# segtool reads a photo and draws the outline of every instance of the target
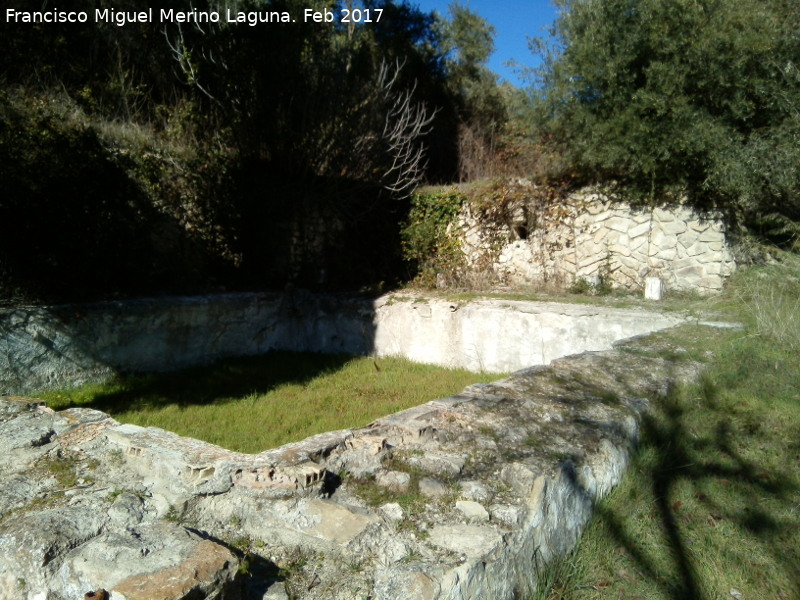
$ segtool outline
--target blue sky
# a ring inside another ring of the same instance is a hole
[[[556,8],[550,0],[461,0],[463,4],[495,27],[495,51],[490,60],[488,66],[506,80],[517,85],[524,85],[513,70],[503,64],[511,60],[527,66],[534,66],[535,59],[528,47],[527,36],[546,35],[545,29],[555,20],[557,15]],[[435,10],[444,15],[448,14],[448,6],[452,0],[409,0],[409,4],[416,5],[425,12]]]

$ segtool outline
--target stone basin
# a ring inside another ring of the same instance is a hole
[[[111,303],[82,307],[44,307],[3,312],[7,389],[18,388],[29,379],[52,385],[102,377],[118,369],[176,368],[229,355],[284,349],[403,355],[426,362],[487,370],[516,370],[510,377],[378,419],[367,427],[322,434],[255,455],[242,454],[155,428],[122,425],[99,411],[78,408],[55,412],[33,399],[4,396],[0,405],[0,599],[71,600],[93,590],[108,589],[113,600],[259,600],[276,599],[341,600],[364,597],[380,600],[510,600],[534,593],[540,567],[573,547],[595,504],[619,482],[638,438],[640,418],[651,400],[666,395],[674,384],[695,378],[700,370],[661,338],[641,335],[683,320],[646,311],[498,300],[456,303],[430,298],[360,300],[293,295],[237,295],[189,299]]]

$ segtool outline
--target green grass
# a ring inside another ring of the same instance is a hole
[[[681,328],[669,334],[677,343],[690,343],[692,356],[710,356],[707,369],[699,383],[677,390],[644,421],[643,442],[633,465],[620,486],[598,508],[575,553],[552,570],[551,586],[538,597],[553,600],[597,599],[708,600],[739,598],[786,600],[800,598],[800,334],[798,306],[800,295],[800,260],[789,255],[782,264],[750,269],[737,275],[714,305],[729,319],[746,323],[745,331],[707,331],[699,335],[699,328]]]
[[[107,383],[75,389],[41,393],[40,397],[54,410],[77,406],[96,408],[124,423],[158,427],[203,440],[237,451],[256,453],[321,432],[367,425],[376,418],[441,397],[460,392],[467,385],[500,377],[413,363],[401,358],[368,358],[310,353],[273,352],[264,356],[226,360],[211,366],[189,369],[174,373],[121,377]]]

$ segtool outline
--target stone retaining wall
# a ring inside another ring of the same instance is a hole
[[[105,379],[116,372],[170,370],[205,363],[225,357],[262,354],[272,349],[384,356],[397,354],[419,362],[491,372],[508,372],[588,350],[608,349],[617,340],[672,326],[682,320],[680,316],[635,309],[616,309],[579,305],[497,300],[458,302],[420,296],[387,295],[377,299],[325,296],[295,292],[282,294],[230,294],[200,297],[172,298],[0,310],[0,394],[17,394]]]
[[[545,563],[573,547],[595,504],[619,482],[637,438],[639,420],[649,401],[668,393],[673,384],[696,377],[697,365],[685,359],[673,363],[659,341],[644,337],[603,353],[588,353],[555,361],[552,365],[524,370],[495,383],[470,386],[457,396],[441,399],[383,418],[363,429],[332,432],[255,455],[240,454],[157,429],[122,425],[97,410],[73,409],[56,413],[33,401],[0,397],[0,599],[74,600],[90,590],[108,589],[113,600],[287,600],[291,597],[307,600],[511,600],[530,597],[537,587],[537,574]]]
[[[589,352],[523,370],[492,384],[472,385],[459,394],[384,417],[362,429],[330,432],[250,456],[157,429],[123,425],[97,410],[71,409],[56,413],[34,400],[0,397],[0,599],[73,600],[91,590],[108,589],[113,600],[348,600],[367,596],[376,600],[510,600],[529,596],[537,587],[537,573],[545,563],[573,547],[596,502],[618,484],[638,435],[638,422],[650,399],[666,394],[674,382],[695,377],[698,367],[689,361],[671,362],[656,339],[638,338],[603,353]],[[273,348],[402,354],[418,359],[510,368],[589,346],[611,347],[613,339],[672,325],[681,319],[644,311],[492,300],[462,304],[429,298],[384,297],[376,301],[295,294],[249,294],[8,310],[0,314],[4,386],[57,385],[106,376],[118,369],[174,368],[234,354],[252,354]]]
[[[735,269],[735,263],[725,233],[725,227],[718,215],[698,213],[685,206],[637,209],[592,190],[585,190],[572,194],[562,202],[543,205],[521,202],[509,208],[507,222],[488,221],[467,206],[460,216],[462,246],[469,265],[485,270],[488,258],[494,271],[503,282],[516,285],[550,285],[568,287],[582,280],[595,285],[602,283],[631,290],[644,290],[646,277],[657,277],[663,280],[667,288],[705,294],[717,292]],[[517,187],[525,190],[530,184],[518,183]],[[525,194],[517,189],[516,196]]]

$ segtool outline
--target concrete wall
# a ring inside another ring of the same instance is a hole
[[[584,190],[571,195],[561,202],[543,204],[521,203],[509,209],[510,218],[504,223],[488,222],[467,208],[461,216],[462,245],[469,264],[485,270],[488,261],[502,282],[519,285],[554,284],[567,287],[582,279],[595,284],[603,278],[614,287],[643,290],[646,277],[660,277],[669,289],[693,291],[703,294],[719,292],[725,280],[735,271],[735,263],[725,233],[725,227],[718,215],[697,213],[685,206],[636,209],[625,203],[613,202],[606,196],[591,190]],[[525,184],[519,183],[518,196],[524,196]]]
[[[251,293],[182,298],[149,299],[81,305],[0,309],[0,393],[17,394],[105,379],[115,372],[166,370],[207,363],[224,357],[260,354],[274,349],[334,353],[401,355],[420,362],[494,372],[507,372],[588,350],[606,350],[616,340],[675,325],[680,317],[639,310],[626,310],[563,304],[492,300],[457,303],[425,297],[405,298],[390,295],[374,300],[292,293],[278,294]]]
[[[391,304],[383,300],[376,310],[375,352],[379,355],[401,355],[415,361],[450,367],[462,367],[476,371],[512,372],[529,366],[547,364],[557,358],[590,350],[607,350],[618,340],[673,326],[681,321],[682,317],[641,310],[558,303],[497,300],[477,300],[462,304],[440,300],[427,299],[422,301]]]

